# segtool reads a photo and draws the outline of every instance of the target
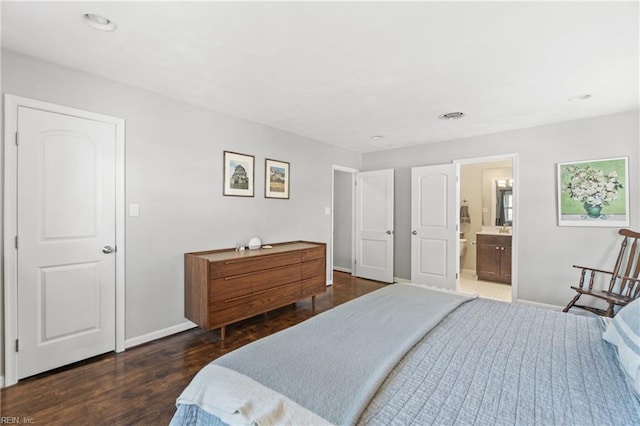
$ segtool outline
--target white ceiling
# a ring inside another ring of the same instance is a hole
[[[3,47],[216,110],[360,152],[364,152],[452,139],[639,109],[639,2],[401,2],[2,2],[2,7],[2,43]],[[116,32],[100,32],[86,26],[81,19],[86,12],[98,13],[117,23]],[[463,110],[467,115],[463,120],[449,121],[438,120],[440,113]],[[589,101],[569,102],[567,98],[588,93],[593,95]],[[372,140],[372,135],[383,135],[384,139]]]

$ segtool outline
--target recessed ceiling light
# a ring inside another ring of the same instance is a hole
[[[103,16],[96,14],[91,13],[87,13],[83,15],[84,22],[91,27],[98,30],[105,31],[115,31],[116,27],[115,23]]]
[[[568,100],[572,102],[589,100],[592,96],[591,94],[585,94],[581,95],[575,96],[569,98]]]
[[[463,118],[466,114],[462,112],[448,112],[450,113],[445,113],[440,115],[438,118],[444,120],[455,120]]]
[[[380,135],[376,135],[369,137],[373,140],[380,140],[384,138],[384,136]]]

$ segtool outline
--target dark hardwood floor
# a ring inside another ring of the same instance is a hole
[[[194,329],[127,350],[119,354],[111,353],[22,380],[17,384],[1,391],[0,411],[1,419],[8,417],[21,424],[62,425],[88,424],[95,425],[133,424],[148,425],[167,425],[175,411],[175,400],[199,370],[211,361],[243,345],[291,326],[349,300],[383,287],[383,283],[354,278],[347,274],[336,272],[334,276],[334,285],[316,299],[316,312],[312,312],[310,299],[228,326],[225,342],[221,341],[219,331],[205,332],[199,329]]]

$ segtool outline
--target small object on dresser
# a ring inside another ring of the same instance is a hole
[[[261,247],[262,243],[259,237],[252,237],[249,241],[248,245],[249,249],[258,249]]]

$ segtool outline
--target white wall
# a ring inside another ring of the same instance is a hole
[[[328,243],[330,235],[330,216],[325,215],[325,207],[331,206],[332,163],[359,169],[361,155],[252,122],[228,116],[142,90],[9,51],[2,51],[2,92],[123,118],[126,122],[126,203],[139,203],[140,217],[126,217],[126,339],[131,340],[184,323],[183,294],[183,252],[232,247],[239,241],[247,242],[251,236],[260,236],[265,243],[303,239]],[[222,179],[223,149],[255,155],[255,198],[222,197]],[[291,162],[290,200],[264,199],[264,165],[265,157]]]
[[[617,228],[557,227],[556,164],[562,162],[629,156],[630,181],[628,186],[630,197],[631,228],[637,230],[639,225],[639,115],[637,110],[608,116],[433,144],[427,144],[401,149],[363,154],[363,170],[396,168],[395,184],[396,202],[395,265],[396,275],[402,278],[410,278],[410,168],[414,166],[449,163],[457,159],[493,156],[518,153],[518,199],[516,223],[519,245],[518,249],[517,294],[518,299],[556,305],[565,305],[573,294],[568,287],[576,283],[577,275],[572,264],[591,265],[595,267],[612,267],[618,242]]]

